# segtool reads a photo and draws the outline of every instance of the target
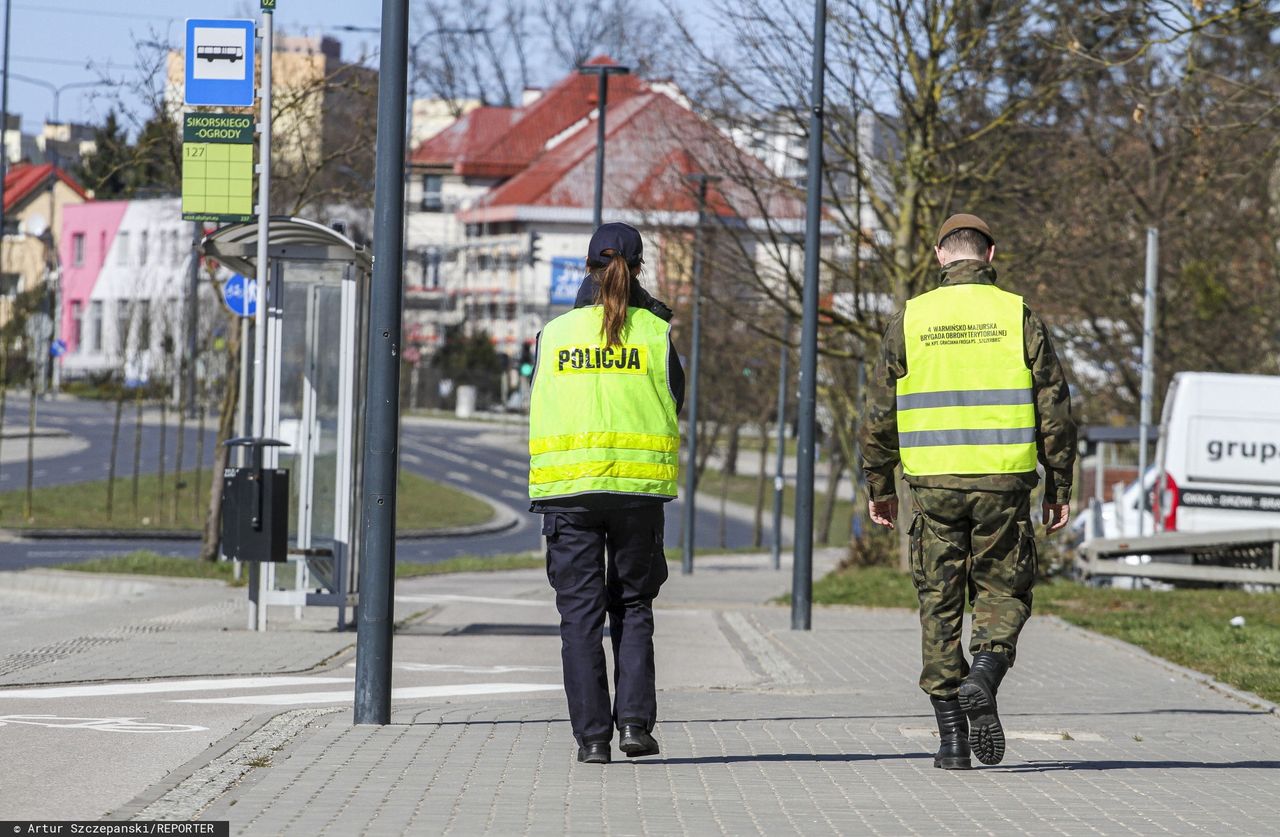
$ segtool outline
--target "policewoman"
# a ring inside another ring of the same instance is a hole
[[[664,505],[677,495],[680,438],[677,418],[683,402],[684,375],[670,339],[671,311],[644,291],[637,278],[643,262],[641,234],[627,224],[609,223],[594,231],[586,258],[589,272],[573,310],[549,322],[539,336],[530,407],[530,510],[542,514],[547,547],[547,570],[561,619],[563,677],[578,762],[608,764],[615,728],[619,733],[619,749],[629,758],[658,754],[659,746],[652,734],[657,715],[652,603],[668,574],[663,548]],[[614,658],[614,694],[611,706],[603,639],[606,614]]]

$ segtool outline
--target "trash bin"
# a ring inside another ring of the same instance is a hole
[[[477,393],[476,387],[472,385],[463,385],[457,387],[456,394],[456,407],[455,412],[457,417],[465,419],[470,418],[474,415],[476,407]]]

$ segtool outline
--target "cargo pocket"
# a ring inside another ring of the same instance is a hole
[[[1029,520],[1018,521],[1018,549],[1013,586],[1015,595],[1022,595],[1031,591],[1036,581],[1038,565],[1038,555],[1033,526]]]
[[[926,580],[924,568],[923,549],[923,531],[924,523],[923,516],[918,510],[913,516],[908,532],[909,548],[909,561],[913,583],[917,590],[924,590]]]

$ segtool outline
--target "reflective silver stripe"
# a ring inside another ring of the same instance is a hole
[[[1030,388],[983,390],[959,390],[897,395],[897,409],[901,411],[924,408],[980,406],[1024,405],[1032,403],[1032,394]]]
[[[1015,429],[966,429],[899,432],[899,444],[901,448],[958,445],[990,445],[1035,443],[1035,428],[1017,428]]]

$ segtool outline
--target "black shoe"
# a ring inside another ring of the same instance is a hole
[[[971,769],[970,748],[968,741],[968,721],[958,699],[943,700],[931,697],[939,732],[940,746],[934,757],[934,767],[949,770],[964,770]]]
[[[658,743],[643,725],[624,724],[621,728],[619,748],[629,758],[658,755],[660,751]]]
[[[586,743],[578,748],[577,759],[578,763],[599,764],[607,764],[611,762],[611,748],[609,742]]]
[[[969,675],[964,680],[959,690],[958,700],[969,722],[969,744],[972,751],[983,764],[994,765],[1001,762],[1005,753],[1005,735],[997,712],[996,695],[999,686],[1008,667],[1008,659],[1003,655],[992,652],[979,652],[974,658]]]

